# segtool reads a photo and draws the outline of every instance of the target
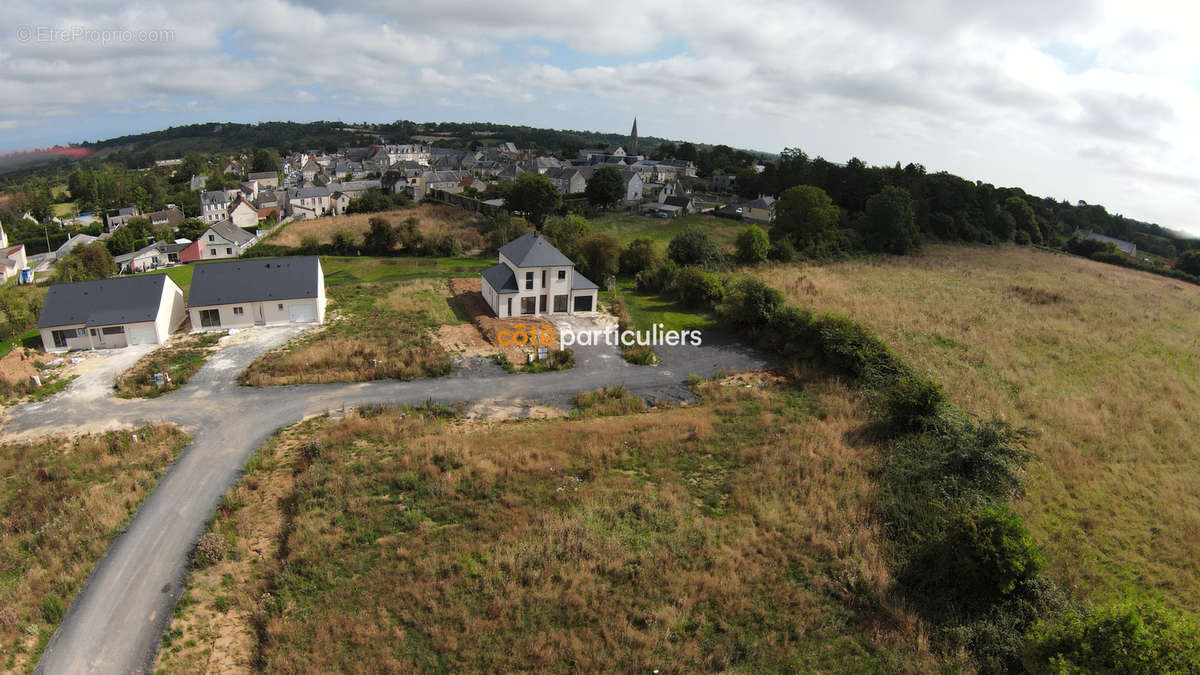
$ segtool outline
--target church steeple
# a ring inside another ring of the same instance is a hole
[[[629,141],[627,155],[638,155],[638,139],[637,120],[635,116],[633,123]]]

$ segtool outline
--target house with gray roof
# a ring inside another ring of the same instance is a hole
[[[1112,244],[1125,254],[1132,256],[1136,256],[1137,249],[1136,244],[1122,239],[1112,237],[1087,230],[1077,229],[1073,234],[1074,237],[1093,240]]]
[[[48,290],[38,322],[44,349],[48,352],[63,352],[76,350],[124,348],[128,345],[161,344],[185,319],[182,290],[165,274],[153,274],[52,285]]]
[[[258,241],[257,236],[227,220],[216,222],[198,238],[179,253],[179,261],[184,262],[193,262],[201,260],[209,260],[240,257],[244,250]]]
[[[481,287],[483,297],[497,317],[544,316],[596,311],[599,287],[576,270],[573,262],[536,232],[530,232],[506,244],[499,251],[499,263],[483,271]]]
[[[325,315],[326,301],[322,269],[318,256],[258,258],[198,265],[194,269],[187,306],[193,332],[264,325],[279,325],[299,323],[322,323]]]

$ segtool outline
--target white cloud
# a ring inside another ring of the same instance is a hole
[[[19,2],[5,8],[12,26],[37,26],[175,30],[172,42],[22,42],[15,29],[0,35],[0,129],[35,128],[55,118],[117,108],[132,117],[143,111],[228,110],[248,100],[267,105],[329,101],[384,119],[416,101],[471,119],[489,119],[503,109],[518,122],[558,120],[557,127],[596,128],[639,111],[644,133],[776,150],[794,144],[837,160],[856,155],[873,162],[910,161],[1058,197],[1104,203],[1127,215],[1200,230],[1192,209],[1199,195],[1193,159],[1199,152],[1200,6],[1148,0],[1136,4],[1107,0],[970,3],[936,0],[884,3],[832,0],[756,0],[733,4],[711,0],[508,2],[346,0],[337,4],[282,0],[230,5],[202,0],[174,6],[145,2]],[[568,62],[552,63],[554,42],[573,52]]]

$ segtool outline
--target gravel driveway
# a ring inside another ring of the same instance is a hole
[[[236,482],[247,459],[274,431],[309,416],[368,403],[417,405],[427,400],[452,405],[458,402],[501,401],[537,402],[566,408],[575,393],[621,383],[635,393],[664,401],[689,396],[683,381],[691,373],[705,375],[764,367],[766,363],[759,354],[737,345],[711,345],[663,354],[665,363],[656,367],[632,367],[602,348],[578,354],[576,369],[542,374],[498,374],[493,370],[436,379],[254,388],[236,386],[236,377],[255,357],[297,335],[302,328],[255,329],[227,338],[222,349],[181,389],[156,399],[127,401],[105,397],[56,396],[43,403],[14,407],[4,436],[75,432],[86,429],[90,419],[113,425],[173,422],[190,431],[193,441],[138,510],[125,532],[113,540],[46,647],[36,671],[48,673],[124,673],[145,671],[152,665],[161,636],[186,579],[190,552],[223,495]],[[78,391],[94,391],[89,384]]]

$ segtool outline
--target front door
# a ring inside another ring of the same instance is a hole
[[[262,303],[258,303],[255,307],[255,325],[265,325],[264,311]]]

